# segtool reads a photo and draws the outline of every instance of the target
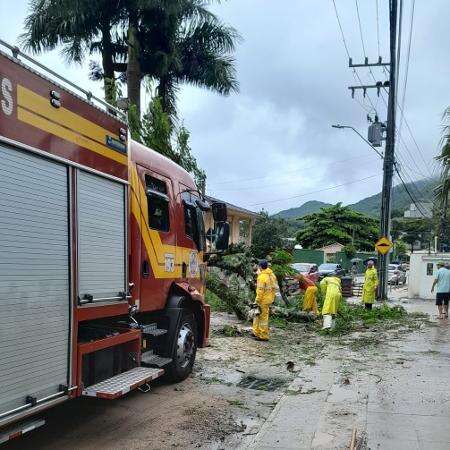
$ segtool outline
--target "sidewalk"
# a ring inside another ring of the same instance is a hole
[[[450,449],[450,357],[449,326],[447,320],[439,323],[411,333],[394,333],[390,341],[372,348],[339,346],[339,341],[318,364],[301,372],[281,399],[249,448],[261,450],[278,449],[348,449],[353,429],[356,428],[360,448],[381,449],[385,450]],[[431,301],[414,300],[403,304],[409,311],[427,312],[434,321],[435,307]]]

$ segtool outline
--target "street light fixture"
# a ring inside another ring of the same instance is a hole
[[[332,125],[333,128],[342,129],[350,129],[354,131],[359,137],[373,149],[380,157],[382,159],[384,158],[383,154],[378,151],[373,145],[358,132],[355,128],[351,126],[345,125],[335,124],[337,125]]]

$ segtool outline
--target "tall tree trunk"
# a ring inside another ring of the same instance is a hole
[[[174,92],[173,91],[173,85],[169,77],[164,76],[160,77],[157,89],[157,93],[161,101],[161,105],[163,112],[167,114],[169,121],[171,129],[173,129],[175,124],[176,114],[175,106],[173,103]]]
[[[109,23],[102,24],[102,55],[103,77],[105,97],[105,100],[109,103],[115,106],[117,98],[116,97],[116,92],[113,55],[113,48],[111,38],[110,30],[111,28]]]
[[[137,28],[131,21],[128,31],[128,53],[127,76],[128,99],[130,108],[134,107],[136,110],[137,119],[140,119],[140,113],[141,109],[140,100],[140,89],[142,77],[140,63],[140,47],[137,35]]]

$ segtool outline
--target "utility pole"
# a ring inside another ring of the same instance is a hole
[[[395,163],[395,123],[396,101],[396,77],[397,35],[397,6],[398,0],[389,0],[390,10],[390,62],[383,62],[380,56],[376,62],[370,64],[366,56],[363,64],[354,64],[352,58],[349,58],[349,67],[354,69],[361,67],[366,67],[389,66],[389,81],[380,82],[374,80],[374,84],[366,85],[356,85],[348,87],[353,98],[356,90],[361,90],[365,97],[368,89],[376,89],[378,97],[381,90],[389,88],[389,93],[386,132],[386,145],[384,154],[383,169],[383,177],[380,226],[381,237],[385,237],[390,240],[391,218],[391,204],[392,186]],[[380,279],[378,294],[378,300],[384,300],[387,298],[387,287],[389,254],[383,255],[380,254],[378,268]],[[368,142],[365,138],[362,139],[366,142],[379,154],[375,147],[381,145],[381,130],[371,130],[376,132],[378,137],[377,142]],[[336,128],[351,128],[355,131],[362,137],[353,127],[337,125],[332,126]],[[376,116],[375,122],[379,123]],[[369,134],[369,141],[372,139]]]
[[[390,239],[391,219],[391,202],[392,186],[395,158],[395,123],[396,101],[396,64],[397,20],[397,0],[390,0],[390,70],[389,91],[385,153],[383,167],[383,182],[382,193],[381,216],[381,235]],[[378,296],[380,300],[385,300],[387,297],[388,272],[389,254],[384,255],[380,255],[379,273],[380,277],[379,292]]]

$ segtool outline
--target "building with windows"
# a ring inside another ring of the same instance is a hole
[[[334,262],[335,260],[336,254],[342,251],[344,247],[345,246],[341,244],[336,242],[337,243],[329,244],[317,250],[319,250],[324,252],[324,258],[325,262]]]
[[[416,203],[411,203],[408,209],[404,213],[404,217],[407,218],[417,219],[420,218],[432,218],[433,203],[429,202],[418,202]]]

